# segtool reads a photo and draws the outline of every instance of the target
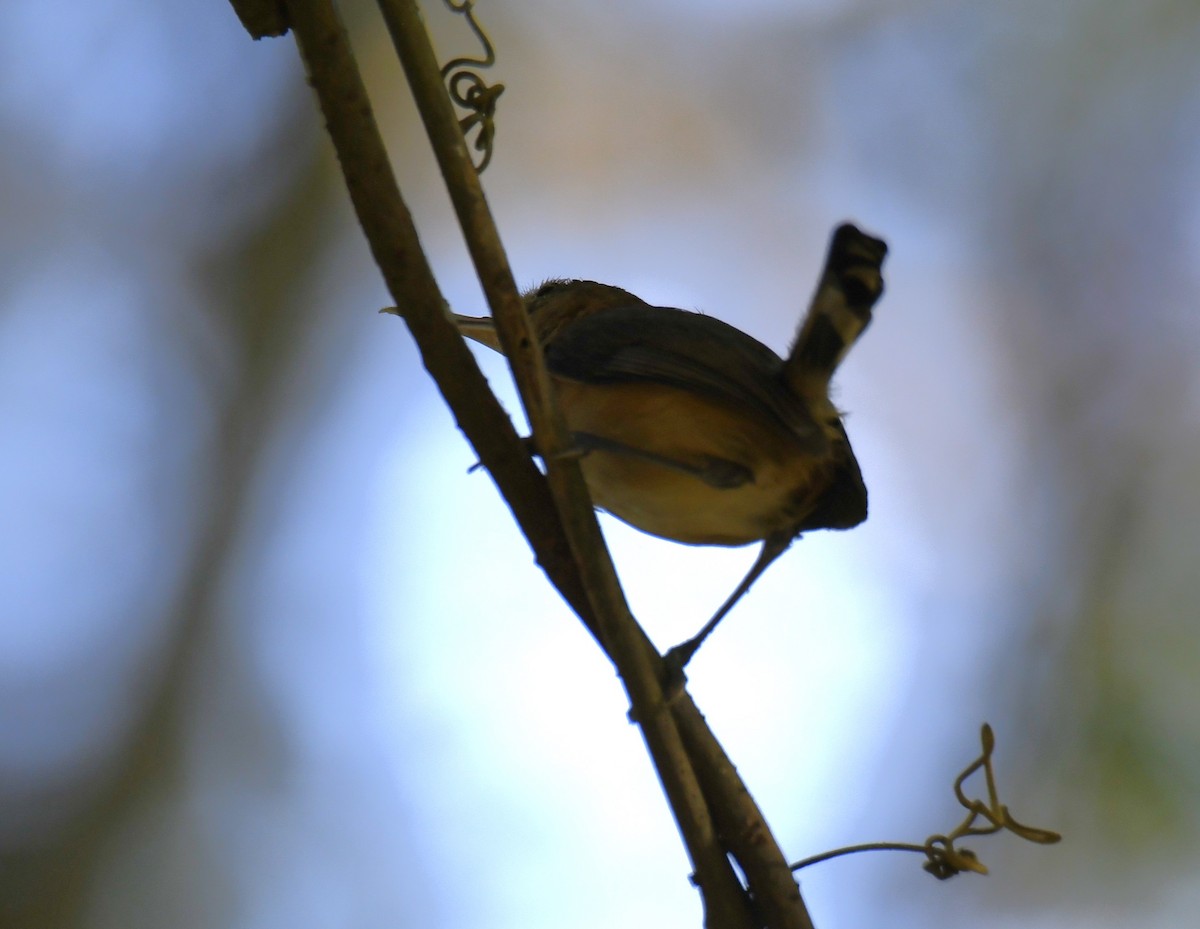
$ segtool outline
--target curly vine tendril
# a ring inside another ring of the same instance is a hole
[[[968,813],[962,823],[947,835],[931,835],[923,845],[882,842],[844,847],[810,857],[791,865],[793,871],[846,854],[881,850],[917,852],[926,855],[925,870],[941,881],[966,871],[986,875],[988,870],[970,849],[956,847],[955,841],[965,836],[991,835],[1004,829],[1025,840],[1040,844],[1055,844],[1062,837],[1053,831],[1024,825],[1016,821],[999,799],[992,764],[995,738],[991,727],[985,723],[981,732],[982,754],[956,777],[953,788],[957,801]],[[964,782],[980,768],[984,769],[988,801],[969,798],[963,788]],[[976,825],[981,819],[984,825]]]
[[[441,74],[453,102],[469,113],[458,122],[465,137],[477,132],[472,147],[483,156],[475,168],[481,173],[490,162],[493,153],[495,134],[495,112],[498,99],[504,89],[504,84],[488,85],[473,68],[488,68],[495,64],[495,48],[474,17],[474,0],[444,0],[445,4],[452,12],[463,16],[485,52],[482,58],[462,57],[454,58],[441,68]]]

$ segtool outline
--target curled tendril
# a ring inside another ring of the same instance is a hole
[[[495,62],[495,52],[490,40],[476,20],[473,12],[474,0],[444,0],[447,7],[453,12],[463,16],[483,47],[483,58],[461,57],[453,59],[443,66],[440,73],[455,104],[469,113],[458,122],[465,137],[474,130],[478,130],[472,147],[483,155],[475,168],[481,173],[490,162],[493,152],[495,133],[494,117],[498,99],[505,87],[499,83],[489,87],[476,71],[469,68],[490,68]]]
[[[1053,844],[1061,840],[1061,836],[1053,831],[1024,825],[1016,821],[999,800],[992,763],[995,740],[991,727],[985,723],[981,731],[982,752],[954,781],[953,790],[960,805],[967,810],[967,817],[947,835],[931,835],[923,845],[904,843],[872,843],[841,848],[808,858],[790,866],[793,871],[842,855],[866,851],[891,850],[920,852],[927,857],[922,868],[940,880],[944,880],[966,871],[985,875],[989,872],[972,850],[956,847],[955,842],[965,836],[990,835],[1005,829],[1023,839],[1040,844]],[[985,771],[987,801],[969,798],[963,788],[964,781],[981,768]]]

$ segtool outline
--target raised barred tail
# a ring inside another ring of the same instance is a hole
[[[799,397],[826,393],[832,375],[850,348],[861,335],[871,320],[871,310],[883,291],[882,264],[888,248],[882,240],[869,236],[847,222],[834,231],[822,276],[784,367],[785,380]]]

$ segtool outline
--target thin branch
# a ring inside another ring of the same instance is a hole
[[[564,454],[571,444],[565,423],[555,404],[542,353],[521,299],[457,119],[442,81],[442,75],[415,0],[381,0],[381,8],[442,172],[530,422],[536,446],[544,453],[551,491],[599,626],[593,629],[617,667],[692,861],[698,886],[702,887],[710,923],[723,926],[748,925],[744,893],[716,836],[705,799],[675,723],[664,702],[662,662],[629,612],[577,462]]]
[[[552,454],[548,481],[567,526],[559,522],[546,481],[535,467],[450,320],[394,177],[344,30],[329,0],[288,0],[287,9],[312,85],[318,96],[357,213],[394,300],[401,307],[424,361],[479,457],[497,483],[548,576],[597,637],[618,667],[697,872],[695,877],[704,894],[708,926],[740,929],[763,922],[773,929],[811,929],[811,922],[789,873],[786,886],[777,880],[786,863],[756,806],[690,698],[684,693],[668,709],[661,696],[661,658],[628,612],[576,464],[552,455],[566,446],[565,431],[554,408],[541,358],[452,110],[436,75],[438,70],[415,4],[395,0],[385,3],[385,13],[405,66],[415,71],[414,88],[459,215],[540,448]],[[725,857],[725,846],[737,857],[753,893],[756,913],[749,914],[744,893]]]
[[[813,924],[789,864],[770,830],[765,818],[737,771],[689,694],[684,692],[672,704],[672,711],[700,779],[722,841],[737,861],[744,874],[758,913],[765,926],[792,929],[813,929]]]
[[[910,843],[894,842],[873,842],[841,847],[807,857],[792,864],[792,869],[797,871],[842,856],[872,851],[905,851],[926,854],[927,850],[925,846]]]
[[[316,92],[359,220],[394,301],[406,310],[405,317],[427,368],[479,459],[491,473],[552,582],[577,612],[586,615],[591,609],[557,518],[545,479],[536,468],[453,323],[447,318],[443,299],[421,247],[411,216],[403,201],[342,24],[329,2],[292,2],[288,7],[310,82]]]

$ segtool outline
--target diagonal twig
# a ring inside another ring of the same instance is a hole
[[[552,456],[547,482],[533,464],[450,320],[393,175],[344,30],[329,0],[289,0],[284,5],[327,122],[354,206],[394,300],[401,308],[428,368],[478,455],[499,486],[548,575],[617,664],[695,868],[695,878],[704,895],[707,924],[714,929],[739,929],[760,924],[777,929],[811,929],[811,922],[781,852],[739,777],[686,692],[668,707],[662,700],[660,656],[628,613],[575,462]],[[385,0],[385,16],[411,81],[509,358],[540,449],[565,448],[563,427],[550,398],[544,369],[462,137],[447,98],[416,5],[406,0]],[[754,899],[754,915],[726,857],[727,848],[742,867]]]

